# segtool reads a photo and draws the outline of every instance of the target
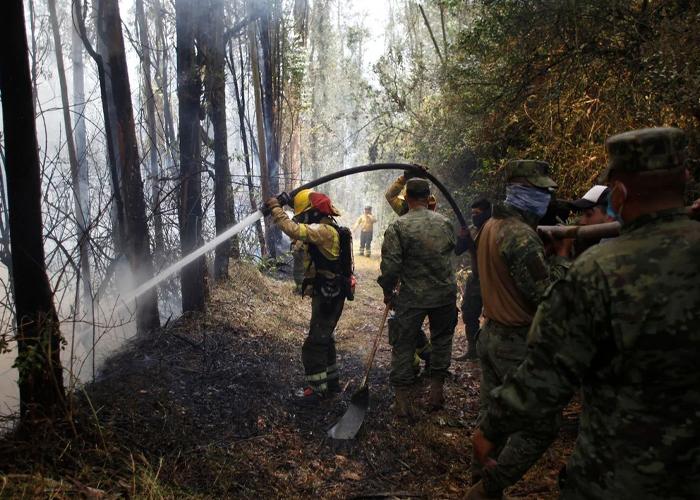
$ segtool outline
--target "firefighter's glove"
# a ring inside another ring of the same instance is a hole
[[[261,209],[262,212],[264,216],[269,216],[271,213],[272,208],[279,207],[280,207],[280,203],[276,197],[272,197],[265,203]]]
[[[281,192],[283,193],[278,194],[276,198],[280,206],[285,206],[293,207],[293,197],[291,196],[286,192]]]
[[[417,164],[413,166],[418,168],[405,170],[403,175],[405,180],[408,180],[412,178],[426,178],[425,173],[428,169],[428,167],[423,165],[417,165]]]

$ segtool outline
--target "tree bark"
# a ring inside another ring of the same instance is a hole
[[[96,0],[93,4],[93,15],[97,33],[96,42],[97,47],[96,51],[90,46],[84,24],[81,20],[81,37],[91,56],[97,64],[105,126],[105,131],[109,166],[115,204],[112,210],[112,218],[114,230],[115,254],[118,256],[126,252],[127,241],[124,202],[122,195],[122,183],[119,165],[121,164],[120,151],[114,94],[112,86],[111,71],[109,65],[109,54],[105,41],[106,37],[104,23],[104,0]],[[79,11],[81,0],[74,0]]]
[[[9,217],[15,287],[15,304],[18,327],[16,337],[18,348],[17,366],[19,370],[20,416],[24,423],[42,415],[54,415],[63,409],[64,388],[60,352],[62,339],[49,281],[46,272],[43,242],[43,226],[41,208],[41,177],[28,55],[23,1],[9,0],[3,4],[3,14],[0,18],[0,47],[5,47],[0,52],[0,83],[6,154],[5,169],[7,182]]]
[[[243,73],[243,56],[241,48],[239,44],[239,56],[241,68],[241,85],[239,89],[232,48],[229,46],[229,51],[230,67],[233,81],[239,119],[239,130],[243,147],[246,172],[246,177],[251,207],[254,212],[258,209],[255,198],[252,170],[246,130],[245,115],[245,99]],[[262,256],[266,258],[267,254],[265,240],[261,221],[258,219],[255,224],[256,231],[258,238]]]
[[[49,19],[52,27],[62,105],[64,124],[66,132],[66,145],[68,149],[76,224],[76,233],[79,252],[79,263],[83,288],[84,311],[88,313],[92,311],[90,279],[91,274],[88,257],[89,237],[87,229],[89,222],[84,211],[86,205],[83,199],[87,197],[86,189],[85,144],[85,127],[83,119],[84,102],[78,115],[81,126],[79,132],[81,133],[82,161],[83,179],[81,179],[81,169],[77,152],[70,113],[70,107],[60,31],[60,27],[57,15],[55,0],[48,0]],[[78,68],[74,65],[74,90],[78,87],[77,92],[82,91],[82,82],[75,78],[76,71],[82,77],[82,54],[79,43],[76,55],[74,46],[74,60],[78,59]],[[80,311],[75,311],[76,316],[80,316]]]
[[[75,133],[75,143],[78,166],[79,202],[81,207],[82,221],[78,219],[83,235],[80,248],[81,270],[83,285],[83,301],[85,310],[92,322],[94,322],[91,283],[89,228],[91,222],[89,182],[86,145],[87,145],[85,118],[84,73],[83,46],[78,29],[78,22],[77,17],[82,14],[77,10],[78,4],[74,3],[72,12],[73,20],[71,33],[72,37],[73,81],[74,107],[76,116]]]
[[[165,36],[163,26],[163,13],[160,0],[153,0],[153,8],[156,13],[156,39],[161,63],[157,73],[157,83],[162,92],[163,102],[164,138],[167,145],[168,153],[166,156],[169,169],[175,166],[177,154],[176,147],[175,127],[170,103],[169,54],[169,48]]]
[[[234,200],[231,174],[228,163],[228,149],[227,140],[225,72],[224,9],[223,0],[210,0],[208,22],[200,26],[205,54],[205,89],[209,103],[208,109],[214,132],[214,166],[215,226],[217,235],[235,224]],[[214,279],[219,280],[228,276],[229,259],[232,255],[237,258],[240,252],[238,239],[234,237],[215,248]]]
[[[137,286],[153,277],[153,263],[150,251],[150,238],[148,230],[145,199],[140,167],[127,66],[118,0],[102,0],[104,12],[105,41],[108,49],[110,74],[116,111],[116,120],[119,143],[120,171],[122,184],[126,226],[128,237],[128,247],[127,256],[130,262],[134,281]],[[137,327],[140,332],[160,327],[157,299],[157,292],[155,288],[142,295],[137,306]]]
[[[202,210],[201,195],[201,159],[200,124],[199,119],[201,90],[199,71],[195,62],[195,35],[197,23],[195,9],[191,0],[176,0],[178,96],[179,102],[180,177],[180,208],[179,212],[181,253],[185,256],[201,245]],[[206,265],[204,255],[181,270],[181,283],[183,312],[201,311],[205,308],[206,288],[205,276]]]
[[[270,27],[269,19],[273,13],[269,12],[260,17],[260,37],[263,60],[262,65],[262,73],[263,81],[261,86],[266,155],[267,163],[267,190],[264,194],[264,198],[267,199],[279,193],[279,158],[278,135],[276,131],[276,100],[273,82],[276,76],[272,59]],[[278,226],[270,223],[267,238],[267,244],[268,250],[273,258],[277,256],[277,252],[281,243],[281,232]]]
[[[162,264],[165,250],[163,221],[160,209],[160,194],[161,190],[159,180],[160,176],[157,158],[157,140],[156,117],[155,99],[151,77],[151,51],[148,33],[148,28],[144,9],[143,0],[136,0],[135,4],[136,16],[142,52],[142,60],[144,96],[146,101],[147,117],[147,129],[149,149],[149,174],[151,186],[151,202],[154,221],[155,253],[155,260],[158,265]]]

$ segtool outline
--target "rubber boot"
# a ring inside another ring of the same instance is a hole
[[[431,379],[431,383],[429,393],[429,403],[433,410],[438,410],[444,408],[444,404],[445,400],[443,387],[444,385],[444,377],[435,377]]]
[[[367,249],[366,253],[366,257],[369,258],[371,257],[371,250],[369,249]]]
[[[330,393],[338,393],[342,392],[342,387],[340,383],[338,378],[336,378],[328,380],[328,389]]]
[[[408,389],[404,388],[394,387],[395,401],[391,408],[395,414],[399,418],[405,418],[409,417],[411,413],[409,400],[408,395]]]
[[[364,249],[361,248],[359,252],[359,256],[364,256]]]

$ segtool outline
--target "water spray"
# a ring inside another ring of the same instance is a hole
[[[176,263],[165,269],[149,280],[138,287],[123,298],[123,302],[127,303],[135,299],[163,281],[176,273],[184,267],[251,225],[264,216],[265,206],[247,217],[186,256]],[[360,173],[381,170],[412,170],[417,174],[430,180],[443,194],[454,211],[456,216],[464,228],[467,224],[459,208],[449,192],[440,181],[424,169],[416,165],[396,163],[382,163],[365,165],[342,170],[319,178],[309,182],[289,192],[288,196],[293,200],[294,196],[300,191],[313,188],[317,186],[339,178]]]

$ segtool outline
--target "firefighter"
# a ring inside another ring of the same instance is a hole
[[[354,234],[358,227],[361,227],[360,248],[359,256],[363,256],[366,255],[368,258],[371,257],[371,244],[373,237],[373,227],[377,220],[372,214],[372,207],[368,205],[364,209],[364,214],[360,217],[352,228]]]
[[[306,269],[302,294],[312,296],[312,312],[308,335],[302,347],[302,359],[308,385],[301,398],[301,402],[307,404],[316,404],[332,393],[341,391],[334,335],[334,331],[342,312],[347,294],[345,289],[340,284],[341,249],[339,232],[333,218],[341,214],[326,195],[308,190],[302,190],[294,197],[293,204],[296,222],[290,219],[281,207],[277,198],[270,198],[265,205],[270,209],[274,222],[290,238],[304,242],[304,268]]]
[[[388,189],[385,194],[386,199],[394,211],[398,216],[402,216],[409,212],[409,208],[405,200],[405,187],[408,180],[415,177],[421,177],[420,173],[416,173],[412,170],[406,170],[403,175],[399,176],[395,182]],[[431,211],[436,211],[437,205],[437,198],[432,194],[429,196],[427,208]],[[426,170],[427,170],[427,167],[420,167]]]

